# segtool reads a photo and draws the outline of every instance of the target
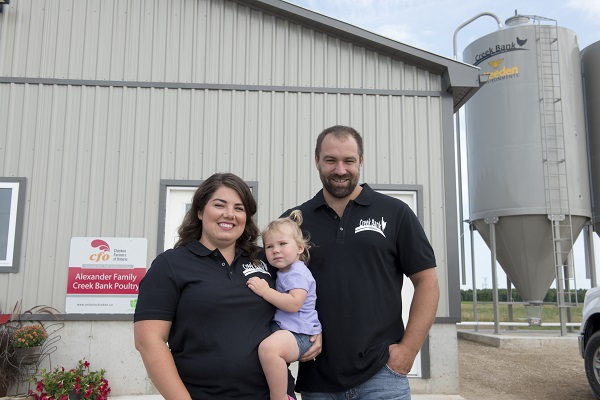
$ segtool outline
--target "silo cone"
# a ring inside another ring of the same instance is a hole
[[[562,245],[562,253],[567,253],[586,222],[591,216],[591,208],[580,61],[577,39],[572,31],[553,25],[547,26],[532,22],[521,23],[525,19],[517,17],[508,21],[505,27],[473,42],[464,50],[464,61],[481,67],[481,73],[487,75],[488,81],[466,105],[467,152],[470,218],[486,243],[490,246],[490,228],[486,220],[498,219],[495,228],[497,260],[525,302],[541,303],[556,275],[553,241],[553,227],[549,217],[548,191],[546,165],[549,121],[564,134],[561,152],[566,167],[564,192],[568,194],[568,207],[561,207],[567,221],[570,215],[572,223],[572,241]],[[554,88],[545,81],[542,86],[540,76],[547,73],[549,61],[540,55],[539,34],[549,30],[558,40],[552,43],[557,51],[552,56],[555,61],[553,77],[543,79],[554,81]],[[540,99],[551,96],[555,99],[551,103],[554,114],[549,116]]]
[[[553,240],[551,223],[546,215],[519,215],[517,216],[505,216],[499,219],[496,225],[496,251],[497,259],[509,279],[514,285],[525,302],[542,303],[555,277]],[[478,220],[473,223],[486,244],[491,248],[489,229],[489,225],[483,220]],[[573,231],[580,232],[588,219],[584,217],[572,217]],[[570,248],[562,249],[567,252]]]

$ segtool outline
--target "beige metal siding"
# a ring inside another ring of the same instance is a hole
[[[64,79],[151,82],[197,82],[215,84],[260,85],[342,88],[411,90],[440,90],[440,80],[438,76],[321,32],[316,32],[279,18],[227,0],[128,0],[50,0],[46,1],[14,1],[2,15],[2,38],[0,42],[0,76]]]
[[[338,123],[356,127],[365,137],[364,181],[380,184],[423,184],[424,224],[438,256],[442,283],[446,278],[442,122],[441,77],[365,48],[226,0],[86,1],[17,1],[11,3],[0,16],[0,77],[42,78],[42,83],[0,83],[0,176],[23,176],[27,178],[25,222],[19,274],[0,274],[0,306],[23,299],[26,307],[42,303],[64,310],[70,237],[77,236],[147,237],[149,263],[157,253],[159,183],[161,179],[200,180],[217,171],[230,171],[259,184],[259,223],[261,227],[286,209],[310,198],[321,186],[314,163],[314,142],[321,129]],[[182,83],[219,84],[217,88],[186,88]],[[161,82],[175,82],[172,88],[159,87]],[[67,80],[54,85],[51,79]]]
[[[149,238],[149,260],[156,254],[159,179],[197,180],[219,171],[232,171],[245,179],[259,181],[259,225],[263,225],[286,209],[312,196],[321,187],[314,164],[314,145],[316,136],[324,127],[337,123],[354,125],[365,137],[365,167],[362,176],[367,183],[424,184],[425,226],[433,242],[442,245],[444,241],[441,175],[440,102],[438,98],[370,95],[345,95],[236,91],[118,88],[1,84],[0,89],[18,104],[0,113],[6,132],[20,131],[20,135],[4,134],[1,176],[27,176],[27,205],[21,272],[14,275],[0,274],[0,293],[7,293],[2,300],[21,298],[19,293],[35,293],[36,298],[26,297],[33,304],[51,304],[61,309],[64,303],[69,244],[71,236],[117,236]]]

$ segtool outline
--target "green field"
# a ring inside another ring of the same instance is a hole
[[[542,309],[542,323],[560,323],[559,309],[557,305],[545,304]],[[478,321],[483,322],[494,322],[494,312],[492,303],[483,303],[479,302],[477,307],[478,315]],[[461,302],[461,321],[474,321],[474,311],[472,302]],[[527,316],[523,304],[512,304],[513,316],[512,322],[527,322]],[[576,307],[570,308],[570,322],[581,322],[582,318],[582,312],[583,304],[580,304]],[[499,304],[499,310],[500,322],[509,322],[508,311],[509,307],[508,304]],[[535,327],[537,330],[541,327]],[[552,327],[547,328],[552,329]]]

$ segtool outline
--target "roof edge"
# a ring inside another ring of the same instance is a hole
[[[284,17],[294,22],[351,42],[359,44],[370,49],[395,58],[400,56],[410,64],[439,75],[445,75],[445,90],[453,92],[456,112],[480,87],[479,74],[480,68],[475,66],[426,51],[385,37],[347,23],[281,0],[233,0],[236,2],[265,12]]]

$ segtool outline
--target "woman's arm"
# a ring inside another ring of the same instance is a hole
[[[177,370],[171,353],[166,344],[171,325],[171,321],[151,320],[142,320],[134,323],[134,329],[135,347],[140,353],[146,369],[151,380],[162,396],[166,399],[181,400],[179,399],[191,400],[191,397],[184,385]]]
[[[290,312],[298,312],[305,301],[307,296],[307,291],[303,289],[291,289],[286,293],[282,293],[270,287],[265,280],[257,277],[252,277],[247,281],[247,285],[253,292],[262,297],[268,302],[283,311]]]

